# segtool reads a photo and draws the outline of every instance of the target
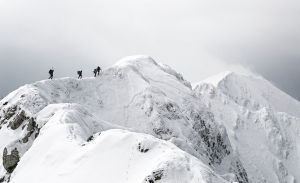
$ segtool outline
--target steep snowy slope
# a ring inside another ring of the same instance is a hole
[[[47,80],[24,86],[11,93],[0,102],[1,129],[0,134],[5,140],[0,139],[0,149],[3,153],[0,169],[0,175],[5,182],[17,182],[25,180],[27,174],[33,176],[28,167],[41,167],[40,177],[36,175],[35,181],[40,181],[42,177],[46,177],[45,173],[53,171],[53,182],[61,182],[76,179],[82,180],[87,173],[80,174],[77,169],[81,164],[92,168],[86,169],[96,175],[98,169],[93,169],[89,161],[96,162],[99,169],[113,165],[101,162],[102,158],[111,159],[114,163],[115,156],[108,157],[104,152],[103,157],[95,157],[90,155],[103,150],[101,146],[110,145],[105,142],[96,140],[83,146],[85,140],[94,134],[110,129],[119,129],[128,130],[128,141],[117,138],[114,131],[105,132],[112,143],[124,144],[123,149],[104,149],[110,154],[114,154],[131,149],[137,145],[129,140],[148,136],[144,134],[152,135],[152,140],[165,147],[163,151],[170,151],[170,157],[161,153],[156,153],[143,157],[131,160],[130,165],[148,160],[157,159],[157,166],[147,167],[139,174],[131,174],[127,176],[107,173],[112,169],[103,170],[103,174],[108,176],[107,182],[124,182],[125,177],[128,182],[142,182],[141,178],[153,175],[162,164],[166,164],[166,173],[165,178],[157,181],[166,182],[174,182],[174,175],[177,170],[169,167],[181,164],[187,167],[195,167],[185,169],[180,176],[186,178],[185,182],[221,182],[222,178],[231,181],[248,182],[248,177],[236,151],[232,147],[225,128],[220,121],[216,121],[215,117],[195,94],[190,85],[181,75],[167,66],[157,63],[149,57],[140,56],[138,57],[129,57],[122,60],[112,67],[104,71],[101,77],[79,80],[72,78],[65,78],[53,80]],[[120,162],[120,166],[129,166],[128,161],[124,155],[124,162]],[[191,162],[183,160],[179,157],[187,157]],[[119,169],[124,175],[126,169]],[[148,179],[149,183],[155,181]],[[68,169],[64,174],[63,169]],[[160,152],[158,148],[154,151]],[[64,154],[60,156],[56,154]]]
[[[78,116],[78,110],[82,110],[79,106],[67,104],[63,105],[55,104],[51,105],[40,112],[38,122],[48,121],[41,130],[40,135],[33,145],[21,160],[18,166],[11,177],[11,182],[51,183],[54,182],[60,183],[70,182],[74,183],[89,182],[109,182],[113,183],[126,182],[153,182],[158,179],[161,182],[177,183],[190,182],[227,182],[194,157],[180,150],[171,143],[160,140],[148,135],[135,133],[123,130],[110,130],[95,134],[95,131],[101,131],[110,126],[96,124],[85,119],[88,114],[84,116]],[[90,134],[94,134],[91,139]]]
[[[249,179],[253,182],[269,182],[273,183],[294,182],[299,182],[300,176],[300,118],[296,117],[300,114],[299,102],[293,99],[282,92],[263,79],[255,78],[251,76],[245,76],[233,73],[227,73],[207,80],[198,85],[194,89],[201,101],[207,105],[215,116],[216,121],[221,121],[226,127],[232,146],[239,152],[242,163],[247,172]]]
[[[275,111],[280,112],[284,112],[300,118],[300,102],[296,100],[272,85],[269,81],[257,76],[249,76],[238,74],[231,72],[226,72],[219,75],[205,80],[204,83],[209,83],[215,86],[223,92],[226,95],[232,99],[232,100],[240,105],[252,110],[258,110],[264,108],[264,107],[271,108]]]

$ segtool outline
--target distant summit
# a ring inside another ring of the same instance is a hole
[[[216,87],[217,87],[219,83],[223,80],[229,75],[235,73],[232,71],[226,71],[222,72],[218,74],[205,79],[197,83],[194,83],[193,86],[196,87],[199,85],[201,85],[203,83],[208,83],[214,85]]]
[[[194,86],[194,88],[200,87],[204,83],[211,84],[219,89],[226,95],[238,103],[252,110],[259,109],[263,107],[268,107],[273,109],[278,112],[284,112],[295,116],[300,117],[300,102],[290,96],[277,88],[271,83],[263,78],[259,76],[255,76],[254,74],[248,75],[239,74],[234,72],[227,71],[216,75],[204,80]]]

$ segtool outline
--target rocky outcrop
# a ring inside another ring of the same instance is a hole
[[[27,143],[29,139],[30,136],[31,138],[31,135],[35,133],[34,139],[35,138],[38,136],[40,129],[39,129],[37,124],[34,118],[31,118],[27,121],[29,121],[27,125],[26,131],[27,131],[26,135],[25,136],[22,140],[23,143]]]
[[[3,163],[2,161],[3,168],[7,171],[5,175],[0,175],[4,177],[4,182],[8,182],[8,178],[9,178],[11,173],[13,172],[24,153],[29,149],[33,142],[36,137],[38,136],[40,129],[37,124],[36,119],[27,115],[25,111],[18,105],[14,105],[10,106],[5,106],[7,107],[0,110],[1,117],[1,121],[0,128],[6,128],[9,130],[15,130],[19,129],[21,130],[17,138],[13,139],[9,142],[7,142],[3,151],[2,155]]]
[[[240,183],[247,183],[249,182],[248,175],[245,169],[242,164],[238,159],[237,161],[232,164],[232,167],[234,167],[232,170],[232,171],[236,176],[236,180]]]
[[[8,127],[9,127],[13,130],[15,130],[20,127],[23,123],[24,121],[29,119],[26,114],[24,110],[22,110],[19,106],[15,105],[14,106],[6,108],[1,111],[2,114],[0,115],[2,116],[0,119],[0,124],[7,124],[8,122]]]
[[[20,159],[19,152],[17,149],[18,148],[13,149],[9,155],[8,152],[7,148],[5,148],[3,152],[3,165],[6,170],[8,173],[12,173],[13,171],[16,167]]]
[[[29,118],[27,116],[26,118],[25,111],[21,111],[20,113],[15,116],[13,120],[11,120],[8,126],[9,127],[14,130],[15,130],[20,127],[23,122],[27,119]]]
[[[136,111],[141,111],[141,114],[145,114],[149,120],[149,126],[152,130],[152,135],[163,140],[170,140],[178,147],[199,158],[207,160],[207,163],[213,167],[222,167],[226,166],[227,170],[219,174],[230,173],[235,175],[235,181],[247,183],[248,179],[246,171],[233,150],[227,134],[226,129],[215,121],[214,114],[210,112],[205,108],[202,108],[197,105],[197,102],[193,103],[189,102],[190,98],[186,99],[187,103],[183,103],[164,97],[166,94],[158,88],[151,87],[146,90],[135,97],[131,104],[130,108],[136,108]],[[139,144],[138,150],[143,153],[147,152],[143,146],[143,144]],[[223,162],[224,160],[230,162]]]
[[[224,157],[230,154],[230,149],[224,140],[227,136],[223,134],[221,134],[216,125],[212,126],[213,125],[209,123],[202,119],[200,114],[195,114],[193,115],[192,115],[195,121],[194,125],[193,123],[193,128],[198,134],[201,138],[199,138],[199,144],[201,143],[205,145],[206,149],[206,153],[209,158],[210,162],[210,164],[221,164]]]
[[[140,151],[142,153],[147,153],[149,150],[149,148],[144,147],[142,143],[139,143],[138,146],[138,151]]]
[[[231,156],[232,160],[231,161],[231,166],[228,170],[235,175],[235,181],[238,181],[240,183],[247,183],[249,182],[247,173],[239,159],[233,154],[233,150],[228,137],[225,127],[217,125],[214,118],[213,114],[209,112],[208,113],[204,112],[191,112],[191,119],[193,119],[194,123],[192,128],[195,132],[201,138],[194,138],[193,143],[195,146],[194,148],[201,153],[205,153],[209,161],[209,165],[217,166],[221,165],[226,157]]]
[[[6,124],[8,121],[9,120],[15,115],[18,108],[16,105],[14,106],[6,108],[8,109],[3,109],[2,112],[2,116],[0,124]]]
[[[152,174],[146,177],[144,182],[147,183],[154,183],[162,179],[162,178],[164,174],[164,170],[162,169],[154,171],[153,170]]]

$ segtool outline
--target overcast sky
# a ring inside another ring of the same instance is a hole
[[[300,100],[300,0],[294,0],[97,0],[4,0],[0,0],[0,98],[23,84],[47,78],[49,68],[54,67],[56,77],[71,76],[76,76],[76,70],[83,69],[84,76],[91,76],[93,68],[97,66],[109,67],[122,57],[138,54],[150,55],[156,60],[169,65],[181,73],[191,82],[195,82],[222,71],[227,70],[242,71],[244,67],[260,74],[286,92]]]

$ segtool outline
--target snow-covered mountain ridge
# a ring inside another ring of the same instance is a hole
[[[299,138],[300,132],[300,119],[288,113],[300,111],[296,100],[289,106],[292,110],[285,109],[286,112],[279,112],[277,106],[265,105],[265,100],[253,100],[244,98],[243,101],[250,100],[245,103],[237,99],[232,99],[232,95],[228,95],[228,90],[223,91],[224,85],[220,87],[216,87],[210,84],[204,83],[194,88],[197,94],[214,115],[217,121],[221,121],[226,127],[230,141],[234,148],[239,152],[239,156],[248,174],[250,180],[254,182],[296,182],[300,179],[299,168],[299,159],[300,155],[299,146],[300,142]],[[278,96],[281,96],[282,103],[291,99],[280,91]],[[277,89],[271,88],[273,97]],[[249,104],[257,103],[255,108]],[[252,86],[258,90],[262,89],[256,86]],[[252,92],[251,96],[257,96],[257,91],[254,95]]]
[[[200,83],[199,85],[194,86],[194,88],[204,83],[211,84],[221,90],[221,92],[228,96],[234,101],[240,105],[252,110],[257,110],[266,107],[271,108],[278,112],[284,112],[300,118],[300,102],[288,95],[271,84],[270,82],[259,76],[247,75],[238,74],[233,72],[224,72],[219,75],[208,78]]]
[[[253,81],[253,78],[230,73],[219,79],[216,86],[203,81],[193,89],[190,83],[174,70],[167,66],[156,62],[148,56],[136,56],[123,59],[103,72],[101,77],[78,80],[73,78],[64,78],[40,81],[32,84],[26,85],[11,93],[0,102],[0,152],[4,152],[0,161],[0,177],[2,182],[102,182],[113,183],[126,182],[130,183],[177,182],[287,182],[299,180],[299,139],[299,102],[294,100],[264,80]]]

